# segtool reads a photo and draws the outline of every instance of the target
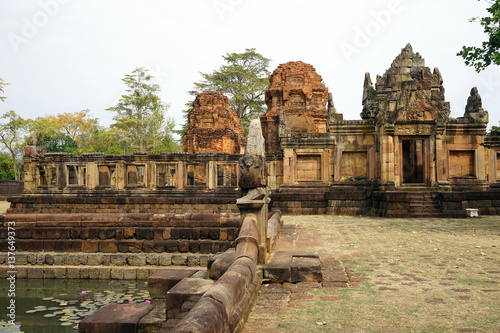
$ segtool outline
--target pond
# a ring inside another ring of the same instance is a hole
[[[21,279],[16,281],[15,290],[15,297],[9,297],[9,284],[7,279],[0,281],[0,320],[0,332],[69,333],[78,332],[78,322],[93,313],[101,307],[109,303],[139,303],[151,301],[147,287],[147,281],[103,280],[51,280]],[[15,328],[7,323],[12,319],[7,316],[13,298],[15,302]]]

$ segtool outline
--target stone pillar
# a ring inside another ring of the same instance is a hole
[[[127,186],[126,177],[127,173],[126,169],[126,165],[124,161],[118,161],[116,164],[115,174],[116,184],[117,189],[123,189]]]
[[[214,161],[209,161],[207,165],[208,168],[207,173],[207,181],[208,189],[213,190],[211,189],[216,189],[217,185],[217,163]]]
[[[87,165],[87,179],[86,183],[88,189],[94,189],[98,184],[99,186],[99,172],[97,164],[94,162],[89,162]]]
[[[265,149],[264,140],[259,119],[253,119],[250,125],[246,150],[243,158],[240,159],[239,164],[240,174],[239,185],[242,190],[243,197],[237,200],[237,205],[240,211],[241,219],[243,221],[248,218],[257,220],[258,240],[259,251],[258,256],[258,264],[265,264],[267,257],[267,218],[269,198],[269,192],[267,188],[267,177],[265,157]]]

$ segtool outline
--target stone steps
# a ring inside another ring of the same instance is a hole
[[[437,196],[435,192],[426,188],[414,188],[409,193],[408,214],[413,217],[433,217],[441,215],[441,207],[440,203],[436,200]]]

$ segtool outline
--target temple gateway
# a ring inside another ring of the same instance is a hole
[[[268,186],[271,191],[271,205],[286,214],[334,214],[392,216],[465,216],[466,209],[478,209],[481,214],[500,214],[500,136],[486,135],[488,112],[483,110],[478,88],[472,87],[462,118],[450,119],[450,103],[446,101],[441,73],[426,66],[423,58],[408,44],[394,60],[388,70],[373,83],[370,74],[365,73],[360,120],[346,120],[335,109],[332,95],[313,66],[300,61],[281,64],[273,71],[265,97],[267,112],[259,118],[265,141]],[[189,129],[184,137],[183,153],[151,155],[137,154],[124,156],[95,154],[42,154],[35,145],[27,146],[24,161],[25,190],[22,197],[13,198],[10,213],[29,213],[42,212],[50,206],[50,212],[70,212],[75,211],[114,212],[126,206],[126,212],[181,213],[192,211],[219,213],[238,212],[234,202],[238,195],[238,163],[245,146],[245,140],[235,112],[229,109],[229,100],[218,92],[204,92],[197,97],[189,117]]]

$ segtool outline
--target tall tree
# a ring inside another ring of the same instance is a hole
[[[24,136],[26,132],[28,123],[27,121],[18,115],[12,109],[10,111],[1,116],[0,119],[6,120],[7,122],[0,124],[0,141],[5,147],[9,152],[12,158],[13,162],[13,169],[15,177],[15,180],[19,180],[20,178],[16,163],[17,159],[21,152],[22,148],[22,144],[24,141]]]
[[[484,31],[488,36],[488,40],[483,42],[481,47],[463,46],[461,51],[456,54],[464,59],[467,66],[473,66],[478,73],[493,64],[496,65],[500,65],[500,0],[487,0],[485,1],[492,5],[487,10],[491,16],[480,18],[475,17],[470,20],[473,22],[479,22],[484,29]]]
[[[203,81],[194,83],[194,90],[188,92],[193,96],[204,91],[218,91],[227,96],[230,100],[231,108],[235,110],[239,117],[243,128],[247,129],[251,119],[255,118],[264,113],[265,109],[264,93],[268,86],[270,73],[268,70],[270,59],[266,58],[257,52],[255,48],[247,48],[244,53],[227,53],[223,57],[226,64],[209,74],[201,73]]]
[[[106,109],[117,114],[112,119],[116,122],[110,126],[121,132],[122,139],[129,148],[143,152],[158,152],[168,148],[165,144],[165,140],[169,141],[168,138],[171,131],[169,124],[173,124],[173,119],[165,116],[169,105],[162,102],[157,93],[161,92],[159,85],[151,83],[153,76],[149,74],[147,69],[141,68],[137,68],[132,73],[127,75],[122,80],[127,86],[127,94],[123,95],[116,106]]]
[[[4,86],[8,85],[10,85],[1,78],[0,79],[0,92],[4,92],[3,90]],[[4,96],[0,96],[0,100],[4,102],[7,97]]]

